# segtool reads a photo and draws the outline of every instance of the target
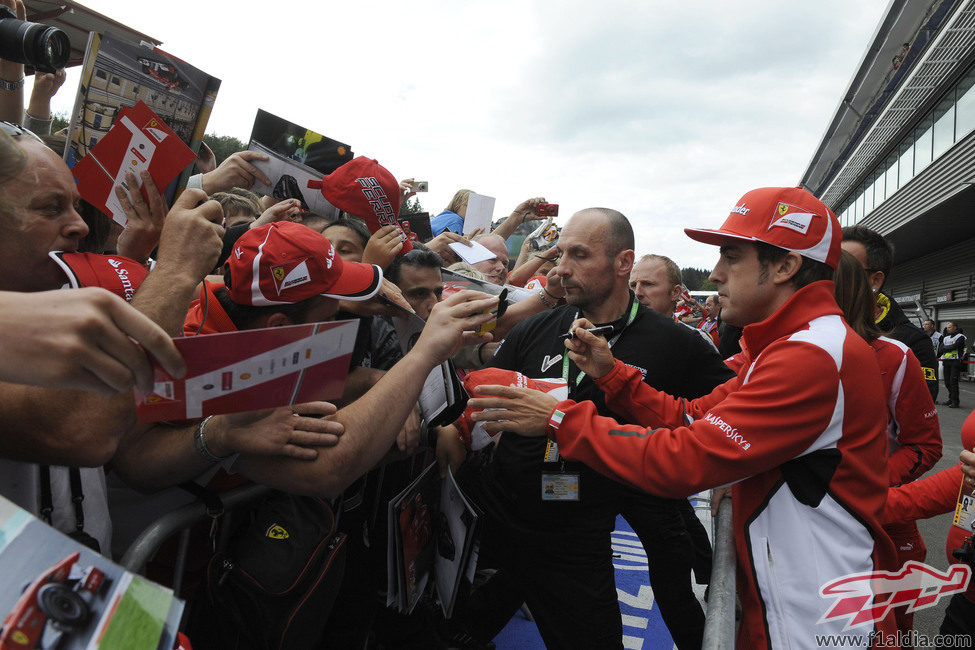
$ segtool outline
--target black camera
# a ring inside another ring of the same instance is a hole
[[[19,20],[14,12],[6,6],[0,6],[0,58],[10,61],[25,64],[41,72],[54,72],[65,67],[71,51],[69,38],[64,31],[46,25]]]
[[[969,536],[963,543],[961,547],[953,550],[952,555],[959,561],[967,564],[975,570],[975,541],[975,536]]]

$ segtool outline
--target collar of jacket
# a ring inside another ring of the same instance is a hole
[[[216,290],[223,285],[219,283],[214,283],[204,280],[200,293],[200,297],[191,304],[184,322],[184,336],[190,336],[204,334],[220,333],[237,331],[236,327],[221,305],[216,295]]]
[[[781,307],[765,320],[745,326],[742,335],[742,348],[747,351],[750,358],[754,359],[772,342],[806,327],[811,320],[826,315],[843,315],[835,300],[834,293],[834,283],[829,280],[821,280],[810,284],[796,291]]]

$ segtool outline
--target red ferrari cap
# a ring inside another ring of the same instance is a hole
[[[230,299],[239,304],[261,306],[296,303],[318,295],[345,300],[366,300],[378,293],[382,280],[382,271],[378,266],[360,263],[344,262],[336,253],[330,242],[319,233],[303,225],[291,222],[278,222],[249,230],[238,239],[225,265],[230,275],[230,284],[227,288]]]
[[[404,241],[404,245],[400,255],[413,250],[408,237],[403,231],[397,220],[400,207],[400,194],[399,185],[394,176],[376,160],[360,156],[344,164],[320,181],[309,180],[307,184],[309,188],[320,190],[327,201],[344,212],[364,220],[370,232],[374,233],[381,228],[389,225],[396,226],[400,231]]]
[[[800,187],[789,188],[774,187],[755,189],[745,194],[732,209],[724,224],[718,230],[685,228],[685,233],[693,239],[707,244],[720,245],[730,238],[748,241],[759,241],[788,250],[817,261],[822,262],[835,269],[839,261],[842,230],[836,217],[828,207],[808,191]]]

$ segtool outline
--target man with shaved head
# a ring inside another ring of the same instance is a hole
[[[486,538],[500,556],[500,578],[523,594],[548,648],[621,647],[622,628],[614,580],[610,536],[621,508],[648,547],[674,535],[687,535],[675,504],[604,478],[581,463],[568,462],[543,440],[502,435],[487,475],[471,490],[488,515],[491,534]],[[593,381],[565,358],[561,336],[580,313],[597,324],[611,327],[604,335],[615,353],[640,370],[648,383],[689,398],[704,395],[732,374],[695,331],[674,325],[669,319],[642,306],[627,287],[634,260],[634,235],[628,220],[619,211],[592,207],[574,214],[563,229],[557,244],[562,257],[555,270],[568,304],[522,320],[503,341],[490,366],[520,372],[530,378],[566,381],[568,395],[577,400],[594,400],[601,414],[612,416]],[[689,569],[692,547],[685,539],[682,558],[662,556],[659,576],[651,566],[657,600],[680,647],[699,646],[704,616],[691,591]],[[699,349],[708,362],[691,366],[684,362],[688,348]],[[683,565],[683,585],[675,585],[669,567]],[[491,638],[489,629],[476,629],[478,638]]]

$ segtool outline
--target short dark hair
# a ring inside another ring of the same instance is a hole
[[[295,324],[305,323],[309,309],[316,303],[315,297],[301,301],[297,303],[267,306],[242,305],[234,302],[230,297],[226,288],[230,281],[230,273],[225,271],[224,275],[226,286],[218,287],[214,293],[221,306],[239,331],[248,329],[260,318],[276,313],[281,313],[290,319]]]
[[[440,255],[420,244],[413,242],[413,250],[405,254],[397,256],[390,264],[384,275],[393,283],[399,283],[402,273],[402,267],[406,266],[426,268],[441,268],[445,262]]]
[[[363,220],[356,218],[344,216],[327,225],[323,230],[335,226],[343,226],[355,232],[362,240],[363,249],[372,235],[370,233]]]
[[[817,281],[833,279],[834,270],[826,264],[801,255],[801,265],[798,271],[792,276],[791,281],[797,290]],[[764,282],[767,278],[769,265],[780,261],[786,257],[790,251],[761,241],[754,242],[756,247],[759,261],[763,269],[760,280]]]
[[[843,227],[842,233],[844,241],[858,242],[864,246],[866,253],[868,274],[877,271],[883,271],[885,278],[889,276],[893,261],[894,249],[893,245],[879,233],[861,225]]]
[[[632,250],[635,246],[635,240],[632,226],[626,217],[620,212],[613,209],[598,207],[583,209],[579,213],[596,213],[606,218],[608,225],[605,252],[608,257],[613,258],[624,250]]]

